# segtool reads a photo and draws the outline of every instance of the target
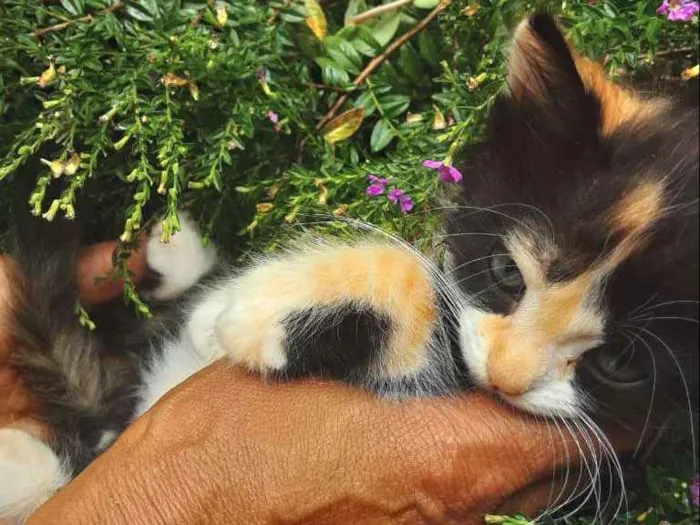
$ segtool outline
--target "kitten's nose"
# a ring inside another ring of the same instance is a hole
[[[514,351],[503,349],[502,351],[492,352],[488,360],[487,367],[489,382],[493,388],[510,396],[518,396],[527,392],[540,375],[540,367],[536,358],[528,352],[521,349]]]

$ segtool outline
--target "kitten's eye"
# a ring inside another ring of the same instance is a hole
[[[599,379],[609,383],[613,383],[619,386],[632,386],[642,384],[647,380],[649,375],[643,363],[643,357],[638,351],[634,351],[631,347],[623,348],[613,344],[602,346],[592,352],[590,363]]]
[[[512,295],[517,295],[521,294],[525,287],[523,277],[516,263],[511,256],[503,252],[495,251],[490,258],[490,272],[492,280],[504,291]]]

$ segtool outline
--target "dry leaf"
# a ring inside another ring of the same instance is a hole
[[[167,87],[180,87],[188,85],[189,81],[176,75],[172,73],[167,73],[160,81]]]
[[[51,84],[56,77],[56,70],[53,62],[51,62],[49,68],[42,73],[38,79],[37,84],[41,87],[45,87]]]
[[[266,202],[268,203],[258,203],[256,206],[256,210],[257,212],[262,214],[266,213],[270,211],[274,208],[274,204],[272,203]]]
[[[685,80],[689,80],[696,77],[700,74],[700,64],[693,67],[684,70],[682,74],[682,78]]]
[[[225,4],[219,1],[216,6],[216,18],[217,22],[220,27],[224,27],[228,20],[228,14],[227,9]]]
[[[75,174],[79,167],[80,163],[80,155],[74,152],[69,160],[65,163],[63,171],[66,175],[71,175]]]
[[[277,194],[280,188],[279,185],[275,184],[266,189],[266,196],[269,200],[273,200]]]
[[[433,106],[435,110],[435,114],[433,122],[433,130],[441,130],[447,127],[446,121],[444,116],[440,109],[436,106]]]
[[[467,7],[462,10],[462,13],[468,17],[472,17],[480,10],[481,6],[482,5],[478,2],[474,2],[470,4]]]
[[[46,165],[51,169],[53,177],[56,178],[60,177],[64,173],[65,167],[65,162],[60,160],[54,161],[49,161],[41,157],[40,162]]]
[[[323,41],[327,35],[328,28],[327,27],[327,21],[325,15],[321,6],[317,0],[304,0],[304,5],[309,16],[307,17],[306,22],[307,26],[311,29],[315,36],[321,41]]]
[[[199,101],[199,89],[196,83],[192,81],[188,83],[189,87],[189,90],[192,97],[195,101]]]
[[[299,212],[299,206],[295,206],[289,214],[284,217],[285,222],[288,223],[292,223],[295,219]]]
[[[333,143],[339,142],[347,139],[354,135],[360,127],[363,121],[365,113],[364,108],[354,108],[332,119],[321,131],[324,137],[328,142]]]
[[[315,180],[316,186],[320,188],[320,192],[318,202],[321,205],[326,205],[328,198],[328,190],[324,183],[322,179]]]
[[[333,211],[333,215],[338,216],[344,216],[349,208],[349,205],[345,204],[341,204],[340,206]]]
[[[470,91],[476,90],[487,78],[487,74],[482,72],[475,77],[470,77],[467,81],[467,86]]]
[[[408,112],[407,114],[406,121],[408,123],[414,123],[421,122],[423,119],[423,115],[419,113],[412,113]]]

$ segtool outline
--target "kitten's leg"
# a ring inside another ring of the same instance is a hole
[[[160,222],[156,224],[151,232],[147,245],[147,260],[149,268],[157,273],[159,278],[156,288],[150,292],[150,296],[159,300],[167,300],[175,298],[181,295],[195,284],[212,269],[216,262],[217,256],[214,245],[203,246],[200,233],[191,218],[185,212],[179,212],[181,230],[172,235],[168,243],[161,242],[162,226]]]
[[[231,282],[228,304],[216,320],[216,338],[232,361],[259,371],[277,371],[287,375],[326,375],[364,384],[403,380],[423,374],[441,358],[433,356],[441,330],[434,283],[430,271],[420,257],[406,248],[385,243],[318,247],[299,253],[265,261]],[[442,340],[442,356],[449,355],[448,343]]]
[[[59,489],[70,481],[71,477],[70,471],[50,447],[25,431],[15,428],[2,428],[0,432],[0,522],[5,520],[9,523],[22,523],[42,504],[54,495]]]

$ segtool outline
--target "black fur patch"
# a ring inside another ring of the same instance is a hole
[[[360,309],[353,305],[337,307],[320,307],[307,309],[292,313],[285,319],[284,324],[287,336],[284,346],[288,361],[284,374],[293,377],[310,376],[334,378],[351,382],[361,381],[374,359],[386,346],[391,331],[391,319],[370,308]]]

